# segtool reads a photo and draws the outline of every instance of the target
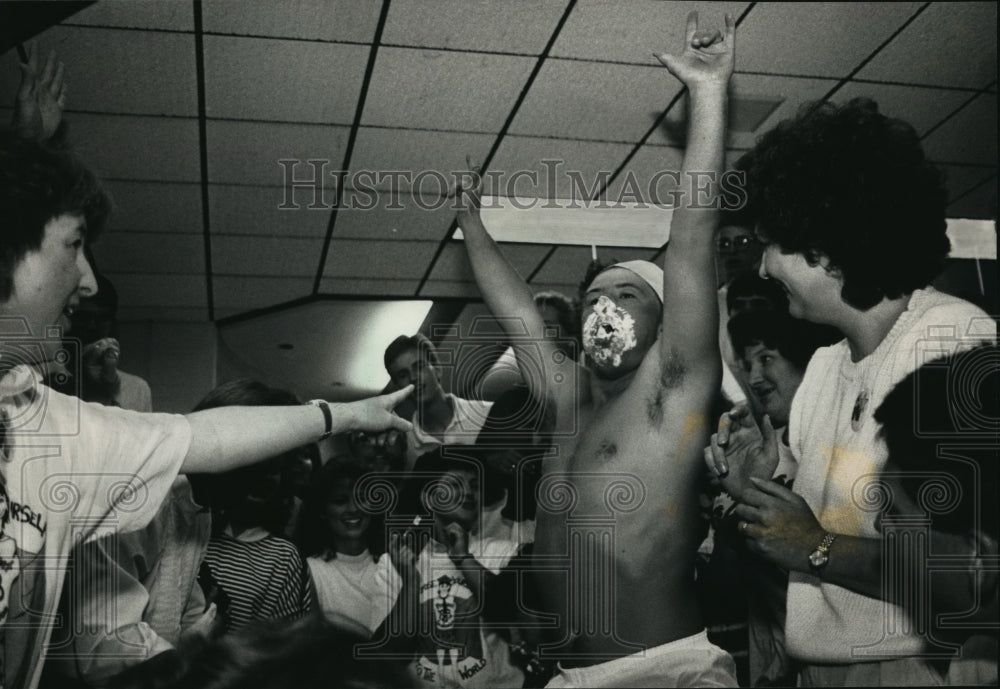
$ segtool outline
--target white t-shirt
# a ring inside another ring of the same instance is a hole
[[[474,444],[479,433],[489,414],[493,403],[488,401],[462,399],[448,393],[447,398],[451,401],[454,412],[453,419],[440,436],[432,435],[421,428],[415,414],[412,420],[412,427],[407,435],[407,445],[406,470],[410,471],[419,457],[441,445],[466,444]]]
[[[0,409],[7,418],[6,441],[8,456],[0,460],[0,671],[4,687],[36,687],[40,676],[42,651],[50,636],[71,547],[80,540],[91,540],[110,533],[140,530],[157,514],[187,454],[192,432],[184,416],[140,413],[88,403],[56,392],[41,384],[35,371],[19,365],[0,378]]]
[[[315,587],[320,608],[330,622],[359,631],[363,628],[369,634],[373,633],[387,616],[399,593],[401,583],[389,556],[384,553],[377,562],[366,549],[362,554],[353,556],[340,553],[328,560],[314,556],[307,559]]]

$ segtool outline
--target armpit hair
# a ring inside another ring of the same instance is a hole
[[[681,386],[689,370],[681,357],[675,350],[671,350],[667,358],[661,364],[660,375],[654,396],[647,404],[647,415],[650,422],[656,425],[662,422],[665,391]]]

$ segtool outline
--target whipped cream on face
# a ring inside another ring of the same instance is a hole
[[[620,366],[622,362],[622,354],[637,346],[634,319],[627,311],[617,306],[613,300],[602,294],[594,306],[584,325],[583,332],[583,348],[593,361],[600,365]]]

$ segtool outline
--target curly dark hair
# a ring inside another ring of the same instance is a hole
[[[87,239],[90,243],[96,240],[111,212],[112,201],[95,176],[78,157],[68,150],[21,138],[10,129],[0,128],[0,260],[0,301],[11,297],[13,271],[25,254],[40,247],[44,238],[46,224],[61,215],[78,214],[84,216]]]
[[[784,121],[760,138],[757,143],[735,166],[746,173],[749,212],[763,241],[778,245],[784,253],[802,253],[813,266],[824,256],[843,274],[842,298],[849,304],[864,311],[886,298],[897,298],[929,284],[942,270],[950,245],[945,233],[947,193],[942,172],[926,159],[915,130],[906,122],[884,116],[871,99],[859,98],[839,106],[828,103],[806,103],[795,118]]]
[[[800,372],[804,372],[812,356],[818,348],[830,345],[842,339],[843,335],[835,328],[795,318],[782,311],[759,310],[739,313],[728,320],[727,327],[733,346],[738,358],[742,360],[744,351],[749,346],[760,344],[769,349],[776,350]]]

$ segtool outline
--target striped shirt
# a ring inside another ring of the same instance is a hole
[[[292,619],[300,617],[314,609],[313,588],[309,572],[294,545],[288,540],[271,535],[255,540],[241,540],[224,535],[210,540],[205,558],[205,562],[215,580],[229,598],[227,632],[235,632],[253,620]]]

